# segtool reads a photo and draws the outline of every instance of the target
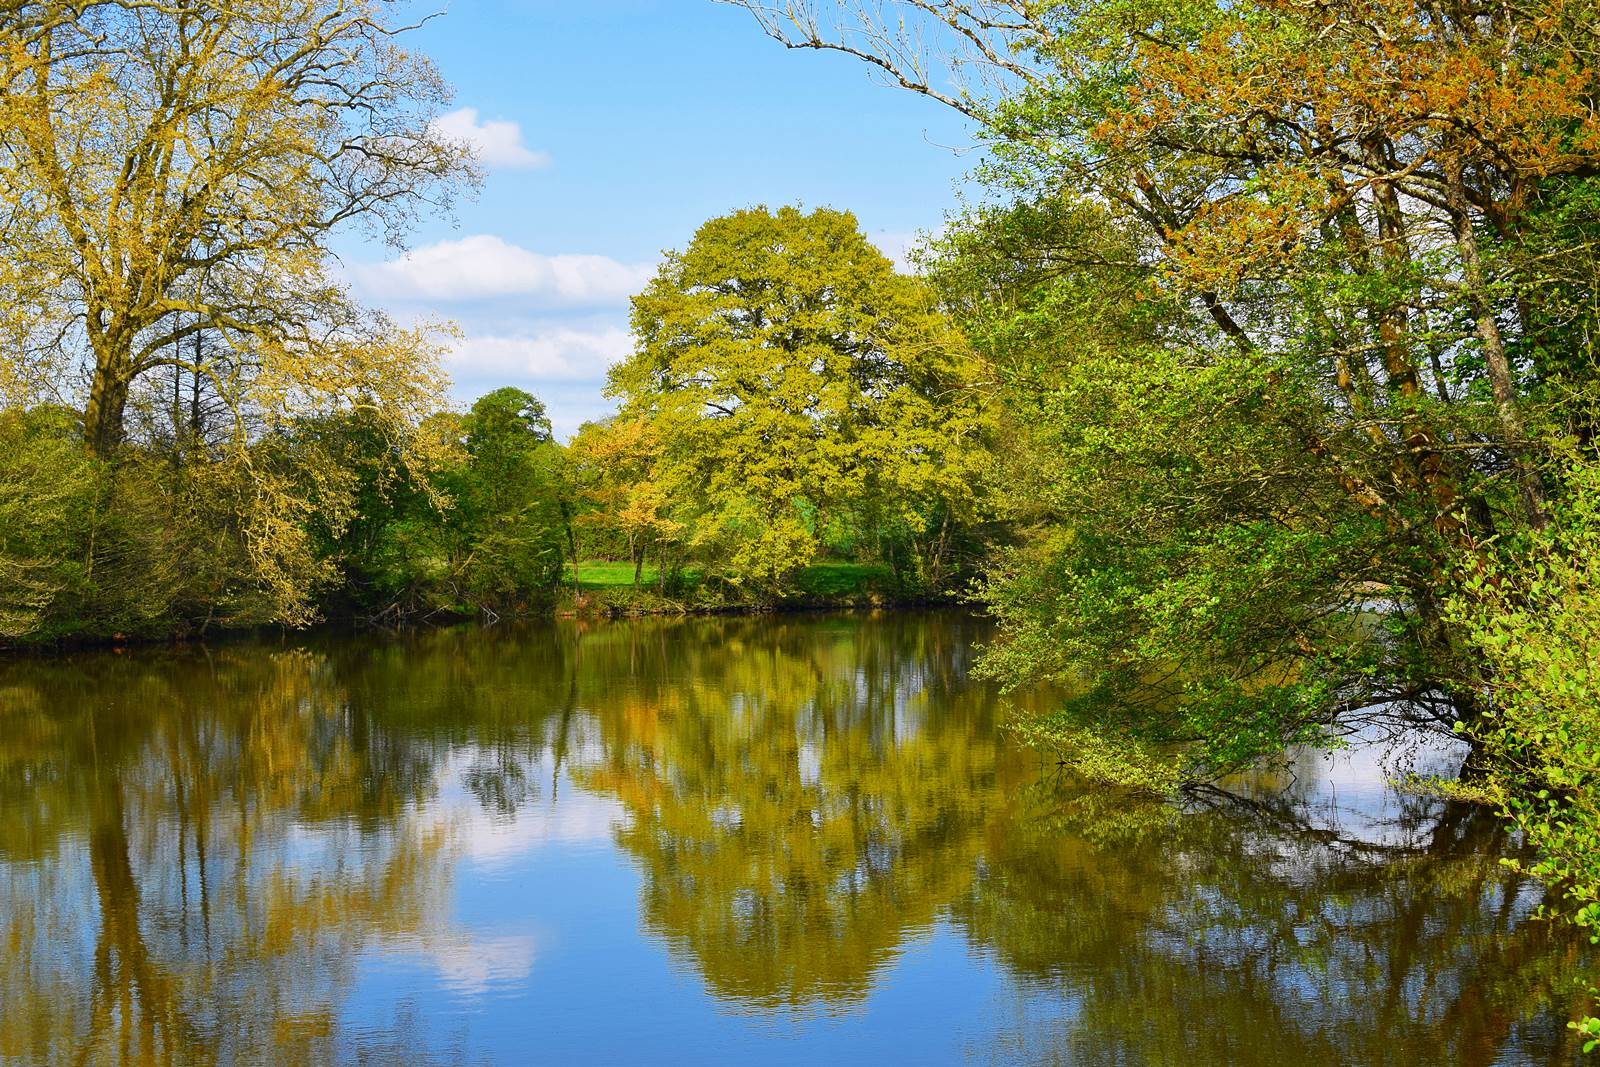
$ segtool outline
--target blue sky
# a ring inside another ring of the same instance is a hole
[[[702,0],[455,0],[411,38],[412,46],[430,55],[456,90],[448,129],[479,144],[488,178],[477,200],[458,205],[455,220],[425,220],[404,256],[378,245],[346,247],[343,254],[358,294],[408,320],[431,315],[456,321],[464,333],[447,362],[461,403],[502,384],[521,385],[544,398],[562,437],[610,408],[602,393],[607,365],[627,353],[627,297],[647,278],[663,249],[682,248],[703,220],[753,203],[824,205],[855,211],[866,233],[894,256],[919,232],[937,227],[955,203],[960,180],[973,166],[971,135],[957,114],[886,84],[848,56],[786,50],[763,35],[747,12]]]

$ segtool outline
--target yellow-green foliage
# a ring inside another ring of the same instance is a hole
[[[343,563],[329,548],[381,493],[370,466],[397,468],[435,504],[426,476],[444,452],[422,428],[442,403],[444,384],[433,327],[406,329],[355,302],[339,281],[330,246],[336,229],[359,222],[397,238],[423,207],[448,203],[453,186],[476,176],[467,146],[444,137],[433,122],[448,92],[426,58],[398,46],[390,5],[377,0],[244,0],[224,5],[135,5],[115,0],[40,0],[7,7],[0,32],[0,212],[7,220],[0,262],[0,404],[13,414],[0,436],[22,437],[0,457],[0,637],[40,639],[69,635],[151,634],[214,623],[309,622]],[[321,428],[343,420],[361,424],[367,458],[352,465]],[[77,409],[41,419],[39,400],[66,394]]]
[[[93,458],[85,449],[73,414],[53,407],[0,413],[0,639],[37,641],[69,637],[146,636],[208,625],[307,621],[316,614],[316,598],[332,575],[327,560],[319,556],[312,531],[347,521],[352,504],[348,478],[320,452],[277,437],[244,451],[237,459],[174,461],[170,456],[128,448],[115,464]]]
[[[1578,459],[1568,469],[1570,497],[1546,530],[1518,541],[1488,565],[1474,559],[1466,565],[1479,571],[1455,606],[1491,668],[1485,682],[1493,696],[1488,712],[1466,730],[1484,751],[1488,790],[1538,853],[1529,870],[1558,888],[1569,916],[1600,940],[1600,465]],[[1587,1019],[1577,1025],[1590,1040],[1586,1050],[1600,1046],[1600,1020]]]
[[[612,372],[610,391],[623,402],[617,433],[636,420],[648,424],[656,453],[636,484],[655,488],[635,526],[658,514],[687,529],[689,544],[723,566],[730,580],[776,591],[816,557],[830,528],[841,524],[878,531],[900,524],[927,543],[933,570],[949,565],[927,538],[939,525],[969,520],[975,512],[974,462],[987,433],[985,407],[971,386],[979,370],[964,341],[922,281],[902,274],[862,235],[852,214],[824,208],[807,213],[786,207],[742,211],[704,223],[686,250],[669,255],[657,276],[632,305],[639,350]]]
[[[53,600],[70,581],[67,530],[82,521],[85,513],[93,508],[97,466],[68,436],[72,415],[60,410],[0,411],[0,638],[15,638],[40,628]]]
[[[1111,734],[1080,726],[1063,717],[1019,718],[1011,726],[1013,733],[1025,743],[1050,753],[1062,767],[1084,780],[1101,785],[1160,796],[1171,794],[1184,782],[1180,762],[1172,752],[1164,752],[1135,736]]]
[[[348,299],[331,266],[330,235],[341,225],[359,221],[397,237],[422,205],[447,200],[453,183],[473,177],[467,147],[446,139],[431,122],[448,94],[426,58],[396,45],[389,5],[376,0],[241,0],[222,5],[136,5],[116,0],[40,0],[7,6],[0,50],[0,203],[8,222],[0,269],[1,328],[19,344],[3,348],[0,389],[14,390],[42,367],[50,376],[85,370],[84,433],[92,450],[105,456],[127,437],[126,415],[142,384],[175,370],[199,377],[237,438],[317,409],[408,404],[408,396],[436,392],[427,346]]]

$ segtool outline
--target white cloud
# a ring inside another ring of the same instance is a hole
[[[633,339],[628,331],[619,327],[579,328],[567,326],[553,326],[520,336],[468,336],[457,344],[445,361],[454,378],[479,380],[487,378],[509,380],[537,379],[590,380],[603,379],[610,366],[626,358],[633,351]]]
[[[620,305],[643,287],[655,269],[651,264],[624,264],[605,256],[565,254],[546,255],[516,246],[492,235],[475,235],[416,248],[392,262],[356,266],[352,273],[365,288],[380,299],[462,301],[522,296],[568,305]]]
[[[515,985],[527,979],[532,970],[536,954],[536,945],[532,937],[512,935],[486,938],[466,937],[449,938],[428,946],[426,950],[440,970],[442,985],[459,995],[471,997],[481,996],[492,988]]]
[[[523,169],[547,167],[551,161],[548,154],[530,149],[525,145],[520,124],[511,120],[498,119],[481,121],[477,108],[466,107],[438,116],[431,125],[433,132],[451,140],[469,144],[484,166]]]

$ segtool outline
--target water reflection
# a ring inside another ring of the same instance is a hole
[[[605,757],[576,775],[586,789],[619,797],[630,816],[616,839],[644,870],[643,922],[696,965],[714,992],[748,1010],[852,1004],[866,997],[878,972],[911,932],[924,929],[972,883],[988,809],[996,793],[998,740],[989,700],[958,717],[943,713],[956,698],[969,647],[956,629],[884,622],[869,628],[776,622],[745,631],[729,641],[700,643],[606,723]]]
[[[0,688],[0,858],[0,944],[4,947],[0,1053],[17,1059],[86,1062],[326,1061],[339,996],[362,944],[430,929],[442,901],[448,872],[442,835],[406,833],[397,823],[406,804],[427,789],[426,761],[380,744],[344,711],[326,660],[310,654],[239,649],[213,662],[87,658],[69,663],[13,665]]]
[[[896,1059],[1087,1063],[1572,1063],[1578,1056],[1563,1024],[1578,1008],[1579,943],[1533,919],[1540,892],[1505,875],[1496,858],[1510,846],[1493,818],[1464,806],[1384,793],[1372,767],[1335,771],[1309,754],[1282,776],[1199,797],[1182,809],[1078,789],[1003,740],[997,695],[965,678],[979,624],[953,616],[662,621],[425,635],[7,664],[0,674],[0,1056],[16,1062],[159,1063],[601,1060]]]

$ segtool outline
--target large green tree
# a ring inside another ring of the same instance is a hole
[[[984,404],[971,385],[979,373],[971,352],[924,282],[901,273],[861,233],[853,215],[830,209],[746,209],[705,223],[684,252],[671,254],[632,308],[638,351],[612,371],[610,392],[622,401],[622,418],[647,420],[662,448],[649,480],[677,507],[674,519],[689,527],[691,545],[723,566],[733,580],[776,591],[835,534],[873,542],[898,523],[916,543],[918,564],[927,580],[938,585],[952,569],[952,527],[972,519],[976,505],[969,469],[987,432]]]
[[[505,386],[482,396],[460,422],[466,461],[445,479],[452,503],[446,517],[454,572],[450,583],[463,601],[489,613],[524,610],[548,597],[560,579],[566,526],[562,498],[562,451],[554,441],[543,402],[523,390]]]
[[[767,29],[794,47],[846,50],[890,70],[900,83],[967,113],[990,148],[986,177],[1005,197],[955,230],[942,271],[946,292],[999,370],[1014,448],[1008,483],[1030,537],[993,572],[988,591],[1010,640],[990,665],[1014,681],[1047,673],[1072,678],[1086,695],[1061,722],[1060,737],[1119,744],[1186,742],[1187,773],[1211,776],[1305,738],[1383,723],[1455,728],[1487,713],[1486,659],[1444,606],[1504,539],[1545,527],[1567,484],[1552,436],[1589,440],[1594,312],[1592,177],[1600,157],[1591,3],[1547,0],[1480,11],[1389,0],[1326,4],[1049,2],[751,3]],[[979,76],[958,89],[940,73],[951,69]]]
[[[446,205],[459,182],[475,177],[470,152],[434,122],[449,92],[427,59],[402,45],[405,18],[389,0],[183,0],[176,2],[30,0],[0,6],[0,401],[15,410],[61,403],[77,409],[72,434],[96,461],[62,468],[90,500],[56,523],[58,493],[44,492],[38,529],[54,529],[49,543],[0,545],[0,558],[28,551],[23,609],[2,610],[32,634],[154,632],[217,621],[302,623],[315,616],[317,595],[334,574],[316,554],[317,531],[347,524],[359,503],[359,482],[307,423],[356,422],[419,472],[436,456],[417,427],[442,404],[443,378],[429,328],[405,329],[355,301],[339,280],[331,248],[337,234],[363,229],[396,244],[420,212]],[[0,481],[17,485],[31,470],[21,456]],[[32,414],[16,424],[38,437],[44,424]]]

